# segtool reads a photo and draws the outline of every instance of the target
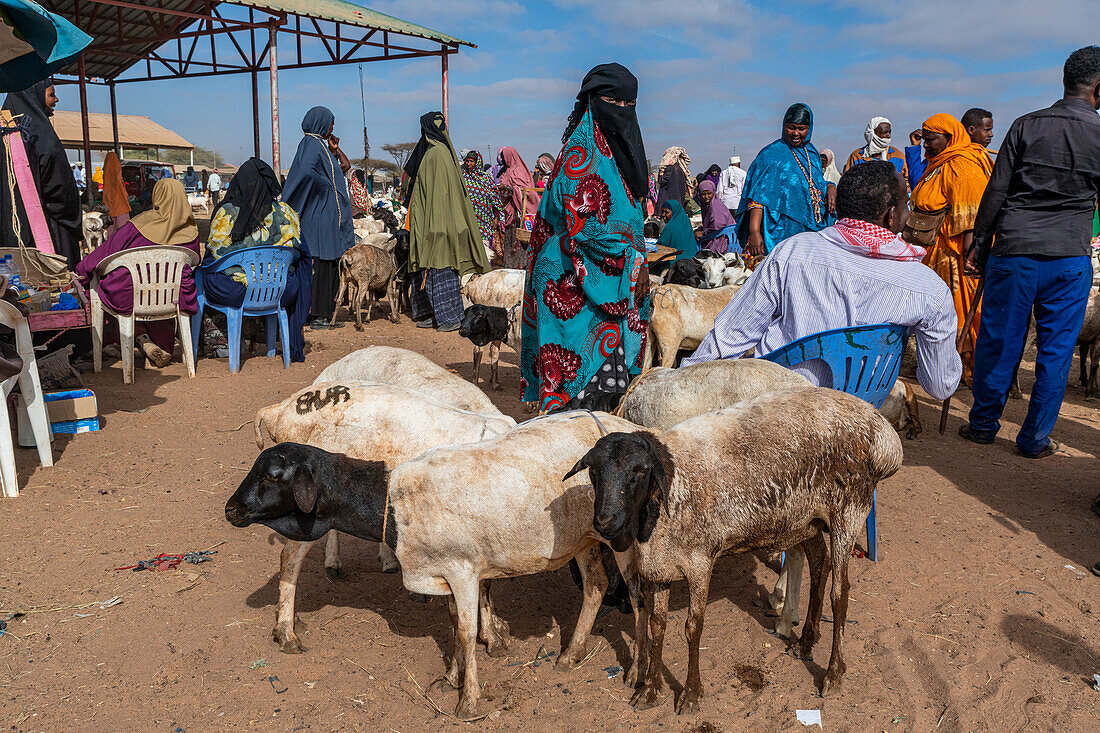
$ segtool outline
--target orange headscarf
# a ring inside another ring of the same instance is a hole
[[[992,161],[986,148],[976,143],[972,142],[965,128],[959,120],[949,113],[938,113],[924,121],[921,128],[949,136],[950,140],[946,148],[938,155],[928,160],[926,169],[930,171],[959,156],[963,156],[978,164],[984,171],[987,179],[992,173]]]
[[[102,197],[110,215],[116,217],[131,212],[122,178],[121,164],[116,154],[112,151],[106,155],[103,167],[103,188]]]

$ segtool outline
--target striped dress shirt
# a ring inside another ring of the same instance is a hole
[[[915,335],[918,361],[917,378],[923,389],[935,399],[944,400],[956,391],[962,374],[961,360],[955,346],[957,319],[950,291],[936,273],[920,262],[870,258],[846,249],[838,244],[845,241],[833,226],[820,231],[800,234],[781,242],[758,267],[716,319],[713,327],[693,355],[683,360],[684,366],[722,358],[739,358],[752,348],[756,354],[767,354],[802,337],[837,328],[885,323],[909,326]],[[822,362],[808,362],[796,370],[819,386],[828,374]]]

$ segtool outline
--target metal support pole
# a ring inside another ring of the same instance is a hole
[[[281,176],[280,151],[278,80],[277,45],[277,24],[273,20],[269,26],[269,55],[271,92],[272,140],[272,166],[277,176]]]
[[[81,53],[78,57],[79,91],[83,141],[83,151],[86,180],[85,197],[88,203],[92,203],[92,194],[90,180],[91,160],[89,117],[86,89],[86,78],[84,57]]]
[[[113,143],[113,149],[117,156],[121,159],[120,145],[119,140],[118,123],[117,108],[115,90],[115,84],[113,80],[108,83],[109,88],[110,104],[112,121]]]
[[[259,158],[261,154],[259,111],[258,102],[258,73],[255,66],[251,73],[252,103],[254,142],[254,157]]]
[[[441,54],[442,80],[442,112],[445,119],[448,119],[449,98],[448,85],[448,55],[445,48]]]

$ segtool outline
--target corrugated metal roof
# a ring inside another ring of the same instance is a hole
[[[190,149],[195,146],[175,132],[164,127],[147,116],[118,115],[119,140],[122,147],[139,148],[167,148]],[[83,137],[80,112],[56,110],[51,119],[54,129],[66,148],[81,148],[83,144]],[[113,133],[111,115],[107,113],[89,113],[89,122],[91,149],[113,149]]]
[[[375,28],[423,38],[443,43],[476,47],[474,43],[421,26],[398,19],[345,0],[235,0],[225,4],[250,6],[256,8],[339,22],[366,28]]]
[[[204,15],[203,0],[125,0],[127,7],[75,0],[40,0],[45,7],[69,20],[95,39],[85,53],[85,71],[89,78],[114,79],[136,64],[143,63],[150,53],[163,45],[163,36],[198,30],[201,22],[192,17],[156,13],[162,10]],[[398,19],[344,0],[239,0],[219,3],[214,7],[233,6],[251,8],[279,15],[298,16],[398,34],[402,36],[419,38],[446,45],[477,47],[470,42]],[[59,73],[76,76],[77,68],[74,62]],[[289,21],[280,32],[294,34],[294,28]],[[154,71],[164,68],[154,58],[152,62]],[[112,49],[96,49],[100,44],[112,44]],[[119,18],[125,30],[119,37]],[[164,25],[157,28],[152,19]]]

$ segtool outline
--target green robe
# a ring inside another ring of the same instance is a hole
[[[490,264],[482,240],[475,213],[466,193],[454,155],[448,147],[437,141],[432,140],[417,172],[409,206],[410,246],[409,267],[411,271],[452,268],[460,274],[489,272]]]

